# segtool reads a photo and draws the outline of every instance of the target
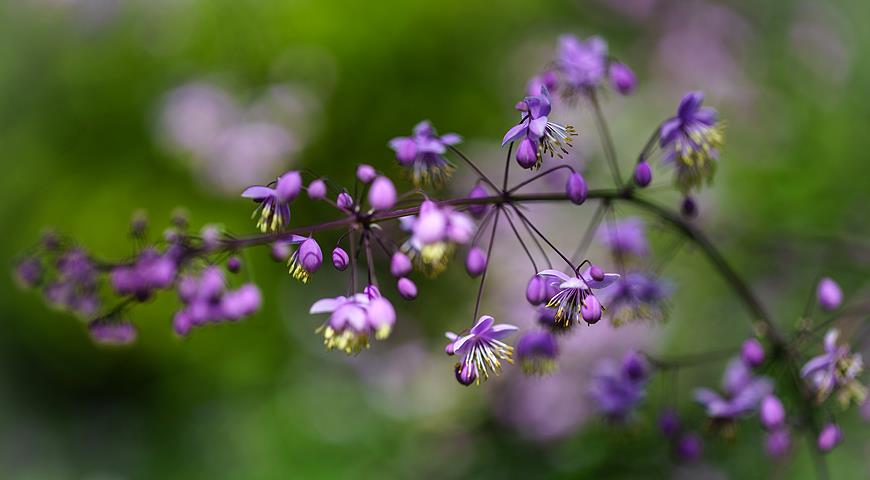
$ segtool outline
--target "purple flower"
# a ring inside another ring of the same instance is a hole
[[[345,191],[339,193],[336,199],[336,205],[340,208],[348,211],[352,210],[354,206],[354,202],[352,196]]]
[[[397,251],[391,256],[390,268],[391,274],[395,277],[403,277],[412,272],[412,264],[408,256],[401,252]]]
[[[479,219],[486,213],[488,209],[488,205],[482,204],[473,204],[468,206],[468,210],[474,217]],[[485,198],[489,196],[486,190],[478,183],[472,189],[467,196],[472,199]]]
[[[416,285],[413,281],[406,277],[401,277],[397,282],[397,289],[404,300],[414,300],[418,294],[418,290]]]
[[[410,256],[424,272],[430,275],[435,275],[444,270],[456,244],[464,244],[470,241],[476,228],[474,222],[467,214],[456,211],[448,206],[440,206],[429,199],[421,203],[419,215],[411,221],[412,236],[403,246],[402,250]]]
[[[177,287],[178,296],[185,306],[175,314],[173,321],[173,327],[176,333],[182,336],[186,336],[192,327],[205,325],[210,322],[215,323],[226,321],[234,321],[253,314],[261,307],[262,297],[259,289],[253,284],[245,284],[236,290],[227,290],[225,277],[223,271],[215,266],[204,268],[198,277],[187,275],[180,278]]]
[[[572,35],[564,35],[559,38],[559,43],[556,63],[564,78],[564,82],[570,90],[586,92],[600,86],[607,73],[607,55],[608,51],[606,42],[602,38],[595,36],[591,37],[584,42]]]
[[[668,408],[661,412],[658,422],[659,428],[661,432],[666,438],[673,439],[679,432],[681,428],[681,422],[679,417],[673,409]]]
[[[310,314],[330,313],[330,318],[321,326],[316,332],[323,335],[325,347],[329,350],[338,349],[348,354],[354,354],[369,346],[370,337],[382,340],[388,337],[395,322],[395,311],[389,301],[380,295],[377,289],[370,286],[365,289],[365,293],[358,293],[348,297],[341,296],[333,298],[327,298],[319,300],[310,307]]]
[[[660,320],[664,315],[667,301],[671,294],[673,289],[669,283],[664,280],[642,272],[629,272],[609,290],[609,294],[606,298],[611,320],[615,325],[620,325],[626,322],[637,319],[652,320]]]
[[[310,199],[315,200],[321,200],[326,197],[327,193],[327,187],[324,181],[320,179],[318,179],[311,182],[307,188],[307,192]]]
[[[542,87],[540,95],[527,97],[522,101],[518,103],[516,108],[521,112],[521,119],[519,123],[508,130],[503,139],[502,146],[510,142],[519,141],[516,153],[516,160],[521,167],[528,169],[532,168],[537,169],[541,166],[543,155],[549,153],[551,158],[555,155],[561,158],[568,153],[565,146],[570,147],[576,132],[572,126],[565,126],[549,121],[548,116],[551,110],[551,102],[549,93],[546,88]]]
[[[681,100],[676,116],[670,118],[663,123],[660,129],[660,145],[664,153],[663,163],[676,165],[676,184],[683,193],[699,188],[704,181],[710,182],[715,172],[715,162],[718,158],[718,149],[722,146],[724,137],[722,126],[717,123],[717,111],[708,107],[701,107],[704,95],[700,92],[689,92]]]
[[[537,274],[546,279],[549,285],[558,287],[558,292],[549,299],[547,306],[556,309],[556,321],[567,327],[573,322],[579,323],[581,319],[593,324],[600,318],[602,310],[600,304],[593,293],[593,289],[600,289],[608,287],[619,279],[619,274],[608,273],[602,281],[596,281],[590,276],[588,270],[580,276],[569,276],[557,270],[545,270]]]
[[[775,395],[769,394],[762,400],[761,404],[759,417],[763,427],[768,430],[776,430],[783,426],[785,421],[785,410],[780,400]]]
[[[241,196],[245,198],[250,198],[259,203],[254,215],[259,211],[259,219],[256,226],[264,233],[269,231],[276,232],[288,224],[290,219],[289,203],[298,195],[302,186],[300,173],[293,171],[289,171],[276,180],[274,189],[267,186],[253,186],[246,189]]]
[[[640,369],[642,374],[638,375],[636,361],[637,352],[629,352],[620,364],[611,359],[604,359],[595,366],[593,381],[590,387],[589,394],[599,412],[614,421],[625,421],[634,409],[644,399],[646,384],[648,379],[645,368]]]
[[[357,168],[356,173],[357,179],[364,184],[368,184],[372,182],[377,175],[376,169],[370,165],[366,164],[360,164]]]
[[[820,280],[817,289],[817,300],[822,308],[829,311],[834,310],[841,304],[843,297],[842,291],[838,284],[831,278],[825,277]]]
[[[32,257],[27,257],[17,262],[14,271],[14,277],[18,284],[23,288],[34,288],[39,284],[43,276],[43,266],[39,259]]]
[[[636,164],[634,175],[634,181],[636,185],[642,188],[647,187],[651,183],[652,179],[652,170],[650,164],[646,161],[641,161]]]
[[[555,72],[551,71],[547,71],[531,78],[527,84],[526,90],[526,94],[532,96],[538,95],[541,91],[542,87],[546,88],[549,92],[555,92],[558,87],[558,78]]]
[[[826,453],[829,452],[842,442],[843,438],[842,430],[835,423],[829,423],[823,427],[818,437],[817,442],[818,449],[822,452]]]
[[[467,273],[472,277],[477,277],[486,269],[487,263],[487,257],[485,252],[480,247],[474,247],[469,250],[467,255],[465,264]]]
[[[533,330],[527,332],[521,336],[516,345],[516,356],[523,370],[527,374],[547,374],[552,372],[556,367],[556,361],[558,354],[558,346],[555,337],[550,331],[542,330]]]
[[[695,400],[705,407],[708,415],[714,419],[725,420],[733,420],[755,410],[763,398],[772,392],[772,383],[767,377],[755,377],[738,357],[730,361],[726,368],[723,379],[723,394],[718,393],[706,388],[696,389],[694,394]]]
[[[527,284],[525,295],[528,302],[532,305],[540,305],[549,299],[548,292],[547,279],[536,274],[531,278]]]
[[[448,355],[455,355],[461,358],[455,369],[457,373],[457,378],[462,384],[469,385],[473,380],[479,384],[481,380],[486,381],[492,373],[497,375],[501,369],[501,359],[512,364],[513,347],[503,343],[500,339],[516,331],[518,327],[508,324],[494,324],[494,318],[487,315],[480,317],[468,332],[459,336],[448,331],[446,335],[451,342],[444,348]]]
[[[98,270],[96,266],[86,253],[79,249],[72,249],[63,253],[56,261],[56,275],[52,282],[45,285],[43,293],[47,301],[51,304],[74,312],[83,317],[93,317],[99,309],[101,303],[97,292],[98,282]]]
[[[647,255],[649,251],[649,245],[645,233],[645,228],[643,220],[635,217],[630,217],[601,226],[597,234],[597,239],[602,245],[611,250],[614,255],[620,256],[633,255],[639,257],[643,257]]]
[[[580,173],[572,172],[569,176],[566,183],[566,194],[568,198],[573,204],[578,205],[584,203],[588,195],[588,187],[584,178]]]
[[[248,282],[236,290],[226,292],[222,297],[220,307],[224,317],[229,320],[237,320],[253,314],[260,309],[262,302],[262,296],[258,287]]]
[[[153,290],[167,288],[173,283],[177,269],[176,260],[167,254],[161,254],[152,249],[146,249],[139,256],[134,264],[119,266],[113,269],[110,275],[110,282],[114,290],[120,295],[132,295],[141,301],[150,297]]]
[[[88,323],[88,331],[93,341],[100,344],[111,345],[125,345],[134,342],[137,337],[137,330],[131,322],[124,321],[96,320]]]
[[[397,159],[400,165],[410,170],[412,178],[416,186],[425,185],[441,186],[449,178],[454,169],[453,165],[444,157],[447,147],[461,142],[461,137],[454,133],[449,133],[439,137],[429,121],[422,121],[414,127],[412,136],[394,138],[389,143],[389,147],[395,151]]]
[[[701,456],[703,452],[703,441],[696,433],[690,432],[681,436],[676,445],[676,454],[679,459],[690,462],[698,460]]]
[[[610,81],[614,89],[624,95],[629,95],[634,91],[637,81],[634,73],[628,66],[620,62],[612,61],[609,66],[609,73]]]
[[[867,389],[859,382],[858,377],[863,370],[863,359],[860,353],[851,353],[849,345],[837,345],[839,334],[838,329],[831,329],[824,337],[824,353],[809,360],[802,368],[801,375],[810,382],[817,395],[817,399],[820,403],[826,399],[837,389],[837,399],[844,407],[854,400],[857,405],[863,402],[867,395]]]
[[[298,248],[288,261],[289,272],[292,277],[304,283],[307,283],[311,275],[317,271],[322,264],[323,257],[321,249],[319,245],[313,238],[309,237],[302,240]],[[294,239],[290,241],[296,243],[300,242],[300,238],[294,235]]]

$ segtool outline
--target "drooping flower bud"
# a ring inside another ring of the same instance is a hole
[[[28,257],[21,260],[16,264],[14,272],[15,278],[19,285],[23,288],[33,288],[40,284],[43,276],[43,267],[41,262],[35,257]]]
[[[420,212],[413,226],[414,237],[425,245],[435,243],[440,241],[445,237],[448,225],[448,218],[437,206],[434,202],[428,200],[421,203]]]
[[[404,253],[397,251],[391,256],[390,269],[391,275],[397,278],[407,276],[412,270],[412,264],[409,258]]]
[[[460,363],[457,363],[455,367],[455,373],[457,381],[464,386],[469,386],[476,380],[477,376],[476,369],[473,363],[469,362],[464,362]]]
[[[340,247],[336,247],[332,253],[332,258],[333,264],[336,269],[340,271],[344,271],[348,267],[349,261],[349,257],[346,251]]]
[[[764,445],[766,454],[773,458],[782,458],[788,453],[791,444],[790,439],[790,434],[788,430],[784,428],[769,433],[766,435]]]
[[[353,198],[346,192],[342,192],[337,196],[336,203],[339,208],[349,210],[353,208]]]
[[[318,243],[311,236],[300,244],[299,248],[290,259],[289,264],[289,273],[295,278],[306,284],[312,274],[318,270],[322,264],[322,251]]]
[[[529,303],[533,305],[539,305],[543,303],[548,299],[547,294],[547,288],[546,281],[542,276],[535,275],[528,282],[526,290],[526,298]]]
[[[623,95],[628,95],[632,93],[636,85],[636,77],[632,70],[626,65],[620,62],[615,61],[610,63],[609,74],[610,80],[613,88]]]
[[[843,436],[841,429],[835,423],[829,423],[822,428],[817,440],[817,446],[820,451],[825,453],[830,451],[842,442]]]
[[[302,186],[302,182],[301,175],[296,171],[289,171],[281,176],[277,181],[275,190],[279,203],[288,203],[295,199],[301,190]]]
[[[694,433],[687,433],[680,438],[677,444],[676,449],[677,456],[682,460],[690,462],[698,460],[701,456],[703,451],[703,443],[700,437]]]
[[[763,348],[759,341],[753,338],[744,341],[741,347],[741,358],[745,365],[751,368],[755,368],[761,365],[764,361],[765,357],[765,353]]]
[[[603,281],[605,277],[605,273],[603,269],[596,265],[592,265],[589,269],[589,274],[592,279],[596,281]]]
[[[697,217],[698,213],[698,207],[696,202],[693,197],[687,195],[683,199],[681,203],[681,211],[682,215],[686,218],[692,219]]]
[[[581,315],[584,321],[585,321],[589,324],[596,324],[601,318],[602,314],[602,310],[599,300],[593,295],[588,295],[581,306]]]
[[[517,163],[524,169],[529,169],[533,167],[537,164],[537,148],[534,142],[530,138],[526,137],[521,140],[521,141],[517,149],[516,158]]]
[[[646,361],[637,351],[630,352],[624,357],[622,365],[622,370],[626,377],[634,381],[638,381],[644,379],[647,375],[648,366]]]
[[[323,180],[318,179],[311,182],[308,187],[307,192],[310,199],[315,200],[321,200],[326,197],[327,193],[327,186]]]
[[[588,195],[588,187],[583,177],[580,173],[574,172],[568,177],[566,184],[566,194],[571,202],[577,205],[584,203]]]
[[[817,289],[817,300],[822,308],[829,311],[834,310],[841,304],[843,297],[842,291],[838,284],[833,279],[826,277],[819,282]]]
[[[201,238],[203,247],[207,250],[214,250],[219,247],[221,239],[221,230],[215,225],[205,225],[201,232]]]
[[[238,273],[241,269],[242,265],[242,261],[238,256],[232,255],[234,256],[229,257],[227,261],[227,269],[232,273]]]
[[[635,166],[634,177],[635,184],[642,188],[647,186],[651,183],[652,179],[652,171],[651,167],[648,162],[644,160],[640,162]]]
[[[481,218],[485,214],[488,209],[488,205],[482,204],[471,204],[468,208],[469,213],[470,213],[477,218]],[[488,195],[486,191],[480,184],[476,184],[474,188],[469,193],[468,197],[472,199],[483,198],[487,197]]]
[[[356,173],[357,179],[364,184],[370,183],[377,176],[377,172],[371,165],[365,164],[360,164],[357,168]]]
[[[486,268],[488,259],[485,252],[480,247],[473,247],[468,252],[465,265],[468,273],[471,277],[478,277]]]
[[[552,372],[556,366],[556,360],[558,353],[558,348],[556,340],[552,333],[545,330],[533,330],[525,333],[518,341],[516,347],[516,356],[523,370],[527,374],[546,374]]]
[[[369,203],[373,209],[383,211],[388,210],[394,206],[397,199],[397,195],[395,187],[390,179],[384,176],[378,176],[373,182],[369,191],[368,196]]]
[[[418,294],[418,290],[416,285],[413,281],[406,277],[403,277],[398,280],[397,284],[397,288],[400,295],[403,299],[408,300],[414,300]]]
[[[671,408],[666,409],[660,414],[658,423],[661,433],[667,438],[672,438],[681,430],[681,422],[676,412]]]
[[[290,248],[288,244],[284,242],[274,242],[271,246],[271,251],[270,253],[273,260],[277,262],[282,262],[286,261],[290,254]]]
[[[396,314],[393,306],[386,298],[379,296],[370,302],[367,313],[369,323],[375,332],[375,338],[382,340],[388,337],[396,321]]]
[[[760,420],[763,427],[768,430],[775,430],[783,426],[785,419],[785,411],[781,402],[776,396],[771,394],[766,396],[762,401],[759,412]]]

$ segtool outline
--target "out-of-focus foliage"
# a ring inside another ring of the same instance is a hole
[[[290,166],[348,179],[356,163],[365,162],[389,171],[394,160],[385,143],[425,117],[444,130],[462,133],[478,154],[492,156],[528,78],[545,65],[559,33],[603,34],[615,52],[638,72],[639,88],[635,97],[606,99],[605,106],[625,163],[642,147],[653,125],[670,113],[684,89],[704,89],[728,122],[728,140],[716,185],[701,200],[702,222],[785,324],[795,321],[818,274],[836,275],[848,292],[864,285],[870,248],[868,239],[870,97],[865,92],[870,80],[870,31],[859,22],[870,14],[863,0],[828,3],[790,1],[713,3],[652,0],[522,2],[294,1],[232,1],[10,0],[0,4],[0,224],[0,259],[8,266],[49,224],[109,257],[131,254],[132,244],[121,241],[133,210],[147,208],[156,237],[177,205],[187,207],[195,227],[217,220],[234,232],[250,231],[249,205],[203,179],[186,152],[167,146],[160,128],[167,93],[192,81],[210,81],[247,109],[275,85],[294,85],[310,109],[281,127],[305,141],[272,174]],[[466,325],[470,305],[445,301],[472,287],[458,267],[446,274],[451,281],[421,282],[421,297],[401,312],[394,339],[350,360],[321,352],[307,309],[313,299],[332,294],[328,274],[302,289],[261,251],[248,254],[245,271],[264,288],[265,310],[243,324],[205,329],[181,342],[168,325],[175,300],[169,295],[135,313],[141,332],[137,345],[124,349],[96,348],[80,323],[65,314],[47,311],[38,296],[17,292],[9,275],[0,277],[0,470],[5,478],[326,478],[469,478],[522,476],[628,478],[671,475],[671,457],[648,423],[619,429],[592,421],[586,430],[551,443],[534,443],[498,411],[500,387],[464,389],[453,382],[449,361],[440,357],[441,331]],[[667,269],[679,285],[663,341],[676,352],[735,345],[749,334],[744,313],[700,258],[687,252]],[[779,469],[760,454],[760,429],[744,428],[733,443],[709,435],[705,466],[675,470],[693,478],[720,470],[740,479]],[[857,416],[841,419],[848,442],[829,456],[834,479],[866,476],[868,437]],[[720,366],[700,369],[680,378],[679,400],[700,421],[701,411],[690,406],[688,384],[718,377]],[[812,478],[812,469],[802,444],[795,461],[785,468],[785,478]],[[580,129],[587,163],[602,162],[591,128]],[[656,380],[644,411],[653,415],[672,385]],[[304,224],[328,210],[295,211],[294,223]],[[560,400],[570,405],[585,400],[570,388]]]

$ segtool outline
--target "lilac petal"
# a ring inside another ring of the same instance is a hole
[[[462,142],[462,137],[455,133],[448,133],[441,136],[440,139],[441,143],[445,145],[454,145]]]
[[[583,274],[583,277],[589,287],[593,289],[602,289],[607,287],[613,284],[620,279],[620,274],[606,273],[603,280],[597,281],[591,278],[587,270],[587,272]]]
[[[732,394],[741,390],[752,380],[752,376],[745,364],[738,357],[730,361],[726,367],[723,379],[723,390]]]
[[[470,333],[474,335],[480,335],[488,331],[491,327],[494,322],[494,317],[487,315],[483,315],[485,316],[481,316],[472,328]]]
[[[518,327],[510,324],[499,324],[492,327],[487,334],[488,337],[492,339],[498,339],[508,335],[518,330]]]
[[[717,119],[718,114],[716,110],[710,107],[704,107],[699,109],[697,113],[694,115],[694,119],[698,122],[705,124],[703,125],[711,126],[715,124]]]
[[[702,404],[708,406],[717,402],[722,402],[721,396],[715,392],[709,389],[705,388],[700,388],[695,390],[694,394],[694,398],[697,402]]]
[[[451,331],[447,331],[446,333],[445,331],[445,336],[448,340],[453,341],[455,341],[458,337],[459,336],[455,333]]]
[[[415,137],[428,137],[434,135],[434,130],[432,126],[430,121],[424,120],[414,126],[413,133]]]
[[[544,135],[548,120],[547,116],[541,116],[530,121],[529,126],[530,131],[535,137],[540,138]]]
[[[664,146],[673,142],[676,138],[682,125],[682,121],[677,117],[672,117],[664,122],[661,126],[660,131],[660,145]]]
[[[556,277],[566,282],[573,278],[560,271],[549,269],[537,273],[540,276],[547,276]]]
[[[690,92],[684,95],[681,101],[677,112],[679,117],[683,122],[687,122],[693,119],[694,116],[703,101],[704,96],[702,92],[696,91],[694,92]]]
[[[801,377],[807,377],[827,368],[831,363],[831,358],[826,355],[821,355],[811,359],[805,364],[801,370]]]
[[[476,337],[472,333],[464,336],[460,337],[454,341],[453,346],[454,352],[460,352],[463,347],[467,342]]]
[[[432,138],[430,139],[426,139],[418,140],[417,147],[419,151],[423,153],[427,153],[442,154],[446,152],[446,147],[442,144],[440,140],[436,138]]]
[[[839,331],[836,329],[831,329],[825,335],[823,344],[826,352],[831,353],[836,352],[837,348],[837,342],[839,335]]]
[[[326,298],[316,301],[310,308],[309,313],[312,314],[326,313],[330,313],[336,310],[340,305],[344,304],[348,300],[344,297],[337,297],[335,298]]]
[[[523,122],[518,124],[513,127],[506,133],[504,137],[501,145],[503,146],[508,143],[514,141],[523,136],[526,130],[527,126],[527,122]]]
[[[251,198],[255,200],[262,200],[271,197],[275,196],[276,192],[272,189],[268,187],[262,186],[251,186],[246,189],[241,195],[242,197],[247,198]]]

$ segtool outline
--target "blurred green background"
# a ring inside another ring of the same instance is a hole
[[[250,205],[235,198],[238,162],[250,156],[264,180],[292,166],[347,181],[360,161],[395,172],[387,141],[427,117],[443,132],[456,131],[466,137],[466,148],[498,171],[498,141],[515,117],[511,106],[522,96],[526,80],[549,62],[559,34],[603,35],[614,53],[634,68],[641,84],[635,97],[606,99],[606,108],[625,166],[645,141],[651,128],[672,112],[683,90],[703,89],[728,123],[728,140],[716,185],[701,197],[702,223],[785,326],[795,322],[818,274],[834,275],[849,293],[867,286],[870,122],[870,32],[860,20],[870,17],[870,4],[860,0],[708,3],[670,0],[362,2],[326,0],[242,1],[7,0],[0,5],[0,259],[8,266],[51,225],[109,259],[130,255],[133,246],[125,237],[132,211],[146,209],[158,237],[176,207],[185,206],[195,227],[218,221],[234,232],[251,232]],[[421,281],[421,299],[403,306],[395,337],[352,360],[323,352],[313,330],[320,321],[305,314],[313,299],[334,294],[339,276],[325,273],[303,289],[261,250],[248,253],[246,271],[264,289],[265,309],[244,323],[199,329],[182,341],[171,333],[172,293],[135,311],[140,341],[126,349],[94,347],[80,321],[46,307],[37,294],[18,291],[10,275],[0,276],[0,477],[20,479],[91,478],[702,478],[813,478],[811,463],[800,440],[793,461],[779,466],[761,455],[761,429],[748,421],[732,442],[705,431],[707,451],[702,465],[676,466],[648,418],[628,427],[613,427],[592,419],[545,441],[526,434],[499,411],[500,386],[466,389],[454,383],[450,360],[440,355],[442,331],[465,326],[473,282],[456,267],[438,281]],[[701,257],[686,249],[666,270],[678,286],[669,322],[636,336],[655,336],[655,350],[693,352],[736,345],[750,334],[744,311]],[[172,109],[184,85],[205,86],[206,113],[232,102],[227,121],[270,125],[250,137],[231,137],[214,149],[190,148],[199,133],[173,131]],[[855,411],[836,417],[844,426],[847,442],[828,457],[834,478],[866,478],[870,469],[866,428]],[[676,398],[696,425],[704,424],[699,409],[691,405],[689,385],[718,382],[721,365],[686,372],[676,393],[657,381],[643,411],[653,416],[663,397]],[[588,163],[593,185],[607,185],[593,131],[582,128],[580,154]],[[328,209],[296,208],[294,225],[325,218]],[[557,403],[583,403],[582,395],[555,390]],[[521,287],[490,290],[497,306]],[[587,113],[581,104],[569,114],[581,119]],[[257,138],[277,145],[261,152]]]

